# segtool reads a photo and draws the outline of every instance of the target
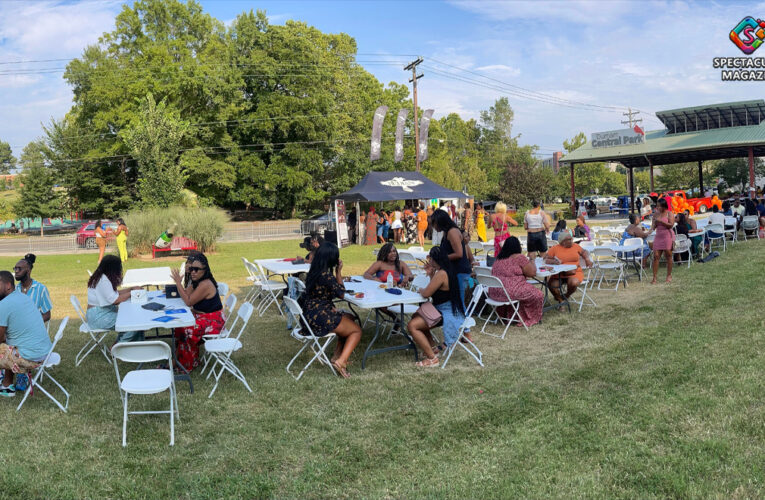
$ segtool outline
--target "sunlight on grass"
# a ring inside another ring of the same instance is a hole
[[[96,255],[40,256],[32,276],[50,287],[54,305],[53,328],[65,314],[72,319],[58,350],[64,359],[54,375],[72,394],[69,414],[63,414],[42,395],[33,395],[19,414],[14,413],[19,398],[0,401],[11,424],[0,447],[0,462],[4,466],[3,498],[342,498],[346,497],[401,498],[570,498],[763,497],[765,434],[761,421],[765,347],[758,295],[752,285],[765,263],[764,242],[742,242],[711,263],[676,270],[673,285],[651,286],[633,279],[626,290],[592,293],[599,306],[571,314],[552,312],[528,332],[512,329],[505,341],[475,333],[487,366],[482,369],[459,352],[444,370],[417,370],[410,354],[399,352],[373,357],[362,373],[360,358],[371,336],[369,329],[351,359],[351,380],[340,380],[323,366],[314,366],[296,383],[283,369],[298,348],[275,309],[262,318],[255,317],[243,337],[245,348],[233,357],[255,391],[250,395],[239,382],[226,375],[212,401],[206,398],[212,384],[194,373],[195,393],[190,395],[187,384],[178,383],[181,420],[176,427],[176,447],[168,447],[169,425],[165,416],[131,416],[126,450],[120,444],[122,412],[113,367],[95,353],[75,369],[73,357],[85,340],[67,298],[72,293],[85,300],[86,269],[95,269]],[[224,244],[209,258],[214,275],[242,298],[247,284],[240,256],[252,259],[300,255],[297,240],[243,244]],[[360,274],[372,261],[371,248],[354,246],[341,251],[347,274]],[[160,409],[167,405],[167,395],[132,399],[134,409]],[[129,261],[128,268],[180,264],[182,257]],[[10,269],[17,259],[0,258],[0,268]]]

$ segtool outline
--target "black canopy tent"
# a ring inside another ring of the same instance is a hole
[[[465,193],[448,189],[435,183],[419,172],[401,171],[394,171],[390,172],[370,172],[355,186],[351,189],[334,197],[336,199],[340,199],[346,202],[356,202],[357,214],[360,214],[359,202],[375,202],[445,198],[446,199],[461,199],[466,197]]]
[[[399,171],[391,172],[370,172],[355,186],[351,189],[334,197],[349,202],[376,202],[421,199],[433,199],[437,198],[456,199],[466,198],[465,194],[459,191],[451,190],[437,184],[418,172]]]

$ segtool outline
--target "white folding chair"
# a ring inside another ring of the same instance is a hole
[[[222,298],[222,301],[225,301],[229,292],[230,288],[227,284],[222,282],[218,282],[218,286],[217,288],[219,296]]]
[[[442,370],[446,366],[454,351],[458,346],[462,347],[479,365],[483,367],[482,357],[482,353],[472,341],[463,335],[465,331],[476,326],[476,321],[472,316],[483,293],[484,287],[480,283],[474,288],[472,298],[465,312],[465,318],[458,331],[457,340],[452,345],[447,347],[446,357],[441,365]]]
[[[247,274],[246,280],[252,283],[252,285],[243,299],[244,302],[249,302],[253,303],[260,299],[261,291],[260,284],[260,280],[257,274],[254,270],[254,267],[250,261],[244,257],[241,257]]]
[[[233,312],[237,302],[237,298],[235,294],[231,293],[225,300],[223,306],[223,312],[224,322],[228,320]]]
[[[587,289],[592,287],[591,283],[593,282],[592,276],[593,268],[588,268],[584,279],[574,293],[568,298],[569,302],[579,306],[578,311],[580,313],[584,305],[597,307],[596,303],[592,298]]]
[[[206,341],[215,339],[228,337],[230,331],[226,324],[231,318],[237,302],[236,296],[232,292],[226,299],[223,306],[223,311],[224,325],[222,328],[220,333],[216,335],[203,335],[201,340]],[[205,351],[203,357],[204,364],[200,372],[202,375],[205,372],[212,357]]]
[[[399,251],[398,254],[400,262],[405,263],[409,269],[413,274],[420,274],[424,271],[419,261],[410,253],[406,251]]]
[[[689,268],[692,260],[691,249],[691,242],[686,235],[680,234],[676,236],[674,248],[672,251],[673,257],[676,255],[680,256],[678,260],[674,261],[677,263],[687,263],[687,267]],[[687,256],[683,259],[684,254]]]
[[[726,249],[726,240],[723,225],[719,224],[709,224],[706,228],[707,232],[706,235],[709,241],[710,253],[713,248],[715,240],[718,242],[718,247],[721,242],[722,244],[724,252]]]
[[[231,355],[242,348],[241,336],[247,326],[253,311],[253,306],[249,303],[242,303],[239,307],[236,318],[228,331],[233,332],[236,328],[237,322],[241,320],[241,326],[238,331],[236,337],[219,338],[210,340],[205,343],[206,352],[210,354],[214,360],[212,368],[209,374],[214,374],[215,378],[215,383],[208,397],[211,398],[217,388],[220,379],[224,372],[228,371],[237,379],[242,382],[249,392],[253,392],[240,370],[231,359]],[[216,372],[218,366],[221,368]]]
[[[262,268],[256,263],[250,263],[249,265],[254,273],[258,276],[262,298],[257,307],[258,315],[262,317],[271,305],[272,304],[276,305],[279,312],[283,317],[283,312],[278,301],[277,292],[281,292],[287,289],[286,283],[268,279]]]
[[[473,268],[476,275],[477,276],[481,275],[486,276],[492,276],[492,271],[490,267],[482,266],[477,266]]]
[[[757,237],[755,238],[759,239],[759,220],[758,216],[744,216],[741,222],[740,227],[743,233],[745,242],[747,239],[747,231],[753,231],[754,233],[751,238]]]
[[[82,323],[79,329],[80,333],[86,333],[91,337],[75,356],[75,366],[79,366],[84,360],[95,348],[99,348],[106,360],[111,364],[111,358],[109,354],[109,350],[103,342],[105,338],[111,330],[99,329],[91,328],[87,322],[85,313],[81,306],[79,301],[75,295],[70,295],[70,301]]]
[[[70,395],[59,382],[56,381],[50,374],[48,370],[60,364],[61,358],[59,354],[54,351],[58,343],[61,339],[69,318],[65,317],[60,324],[51,347],[48,353],[37,369],[28,386],[20,403],[17,408],[18,412],[33,389],[39,390],[54,402],[63,412],[67,412],[68,404]],[[50,393],[41,385],[46,376],[60,389],[65,396],[65,402],[63,405]]]
[[[639,262],[639,271],[642,279],[645,275],[645,271],[643,265],[643,254],[645,246],[643,239],[638,237],[624,239],[623,246],[631,246],[640,247],[636,250],[631,252],[624,252],[623,259],[634,258],[636,262]]]
[[[302,309],[296,301],[289,297],[285,297],[284,302],[289,313],[296,319],[296,323],[291,332],[291,336],[303,344],[295,356],[291,359],[286,368],[286,370],[296,381],[300,379],[313,362],[317,360],[321,363],[329,367],[333,374],[337,374],[326,354],[326,349],[329,345],[336,337],[336,333],[330,333],[322,337],[316,337],[303,315]],[[297,376],[291,372],[290,368],[300,355],[310,346],[313,355]]]
[[[486,296],[484,305],[478,315],[478,317],[482,317],[483,310],[488,306],[493,309],[485,321],[481,331],[482,333],[504,339],[507,330],[513,321],[517,319],[527,331],[528,328],[520,316],[519,311],[519,302],[510,297],[501,280],[494,276],[477,275],[477,279],[479,284],[483,285]],[[506,324],[502,334],[503,335],[499,335],[485,331],[485,327],[491,321],[495,323]],[[508,319],[499,315],[497,308],[503,306],[509,306],[513,311],[512,316]],[[490,298],[488,293],[491,288],[501,289],[504,300],[497,300]],[[496,315],[496,320],[491,320]]]
[[[598,289],[600,290],[604,279],[607,283],[616,281],[615,287],[610,290],[618,290],[619,284],[623,282],[626,288],[626,279],[624,271],[624,262],[618,259],[615,252],[609,248],[596,248],[590,253],[596,269],[596,275],[598,278]]]
[[[738,232],[737,227],[738,225],[736,217],[730,216],[726,216],[724,222],[724,234],[731,237],[731,243],[737,242],[738,238]],[[746,240],[746,233],[745,238]]]
[[[484,251],[484,246],[482,242],[476,241],[470,241],[468,244],[468,248],[476,255]]]
[[[161,361],[166,361],[168,368],[173,366],[172,354],[169,345],[161,341],[139,341],[115,344],[112,349],[113,362],[123,405],[123,421],[122,446],[126,446],[126,435],[128,414],[170,414],[170,445],[174,446],[174,426],[176,417],[180,419],[174,382],[175,378],[171,369],[138,369],[127,372],[124,377],[120,376],[118,361],[139,364]],[[130,394],[157,394],[168,390],[170,394],[170,409],[158,411],[128,411],[128,399]]]

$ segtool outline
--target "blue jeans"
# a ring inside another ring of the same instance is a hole
[[[113,330],[116,324],[117,310],[117,305],[109,305],[111,306],[92,307],[86,310],[86,318],[89,326],[94,329]],[[128,332],[118,332],[117,342],[144,341],[144,332],[130,331]]]
[[[464,321],[465,318],[463,314],[458,311],[457,313],[453,312],[451,300],[435,306],[437,310],[441,313],[443,322],[442,327],[445,343],[450,346],[457,342],[459,329]]]

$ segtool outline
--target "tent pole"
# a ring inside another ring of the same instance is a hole
[[[360,204],[357,200],[355,203],[356,213],[356,228],[357,244],[362,246],[362,238],[361,223],[360,216],[361,218]]]
[[[698,161],[698,165],[699,183],[700,186],[699,197],[703,197],[704,196],[703,175],[703,171],[702,164],[703,166],[703,161]]]

